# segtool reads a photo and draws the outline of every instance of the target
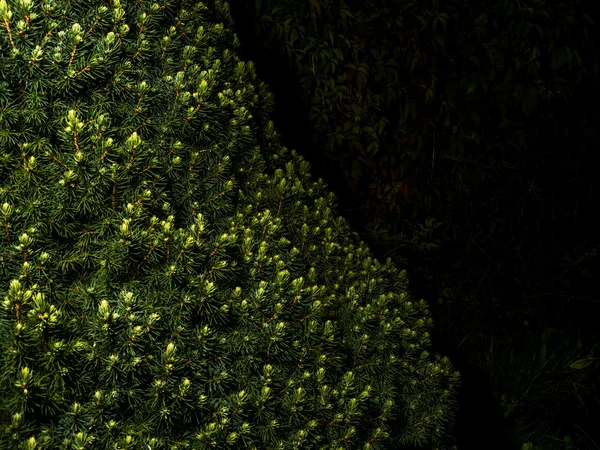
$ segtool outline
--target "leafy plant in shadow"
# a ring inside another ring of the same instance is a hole
[[[581,1],[479,1],[449,0],[442,2],[366,1],[362,2],[258,0],[242,14],[248,34],[254,37],[253,57],[266,80],[274,83],[282,134],[312,162],[313,173],[324,178],[339,197],[342,211],[379,258],[390,257],[402,268],[409,270],[414,296],[429,299],[437,330],[437,342],[474,384],[486,376],[476,389],[503,392],[511,348],[520,349],[540,366],[535,346],[523,347],[523,341],[508,339],[487,358],[494,335],[510,336],[527,321],[538,341],[546,328],[560,329],[566,345],[555,349],[556,360],[567,361],[581,338],[576,332],[594,328],[574,317],[594,317],[599,303],[592,282],[597,264],[594,185],[598,120],[597,111],[589,111],[590,99],[598,97],[598,63],[591,5]],[[590,426],[594,404],[568,403],[573,413],[536,424],[535,405],[520,400],[515,410],[514,397],[528,399],[527,385],[520,383],[494,397],[500,411],[497,429],[511,428],[512,446],[568,445],[581,449],[595,440]],[[576,382],[560,385],[573,396],[597,395],[598,383],[593,378],[583,391]],[[477,392],[467,392],[464,428],[478,418]],[[561,377],[562,368],[547,362],[543,377]],[[592,331],[586,331],[582,342],[591,342]],[[573,421],[561,431],[559,420]],[[573,329],[563,327],[568,316]]]

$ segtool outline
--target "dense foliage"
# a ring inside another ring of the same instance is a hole
[[[250,64],[238,59],[228,4],[179,1],[146,2],[126,0],[109,2],[0,0],[0,217],[0,449],[176,449],[191,448],[306,449],[386,448],[381,445],[436,445],[453,419],[458,375],[447,358],[429,351],[432,322],[426,302],[408,296],[406,271],[399,271],[390,261],[380,264],[336,212],[335,198],[321,182],[311,181],[308,163],[282,145],[271,120],[272,97]]]

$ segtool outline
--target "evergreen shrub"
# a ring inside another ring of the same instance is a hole
[[[430,353],[431,318],[425,301],[410,301],[406,275],[390,262],[379,263],[336,211],[336,200],[321,180],[311,181],[308,162],[282,145],[269,117],[273,110],[273,96],[256,77],[253,64],[238,59],[228,4],[179,1],[0,0],[0,358],[0,449],[198,449],[385,448],[437,442],[453,417],[459,376],[447,358]]]

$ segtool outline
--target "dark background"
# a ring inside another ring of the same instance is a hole
[[[408,270],[412,296],[428,300],[436,324],[432,335],[434,350],[448,356],[461,373],[460,408],[455,433],[447,442],[460,448],[520,449],[525,442],[532,442],[530,450],[550,448],[573,449],[600,448],[600,404],[598,359],[578,370],[570,366],[585,357],[598,357],[598,328],[596,324],[600,301],[594,282],[598,264],[598,150],[596,132],[598,125],[598,76],[589,74],[578,83],[569,98],[554,101],[552,113],[541,111],[522,123],[527,151],[493,151],[478,167],[491,176],[467,183],[462,192],[453,192],[449,181],[447,197],[436,192],[445,181],[438,172],[439,184],[417,183],[412,198],[430,198],[428,210],[444,211],[437,217],[446,233],[437,242],[436,251],[420,252],[421,247],[405,245],[397,265]],[[311,92],[289,58],[274,49],[285,46],[285,36],[275,40],[257,30],[257,17],[266,13],[255,8],[233,5],[231,11],[242,46],[238,51],[241,59],[255,61],[259,77],[268,84],[277,99],[273,119],[286,147],[297,149],[311,164],[314,179],[323,178],[339,200],[339,210],[382,261],[395,250],[372,238],[365,229],[374,218],[364,211],[367,202],[377,203],[377,197],[368,197],[349,181],[347,164],[354,160],[346,149],[338,149],[346,163],[336,162],[335,155],[326,155],[318,144],[325,138],[308,116]],[[423,203],[401,204],[406,212],[404,222],[425,218]],[[573,6],[585,11],[597,22],[592,3],[580,2]],[[541,77],[554,77],[549,67],[541,67]],[[445,99],[447,86],[438,90]],[[486,276],[474,275],[486,270]]]

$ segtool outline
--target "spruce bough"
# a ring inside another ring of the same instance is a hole
[[[241,62],[234,52],[239,45],[226,3],[64,0],[0,0],[0,449],[378,449],[438,442],[454,414],[459,376],[446,357],[428,353],[432,321],[425,301],[410,302],[405,274],[388,261],[381,265],[335,211],[335,198],[321,181],[311,182],[308,162],[282,145],[270,119],[274,102],[265,85],[257,80],[252,62]]]

